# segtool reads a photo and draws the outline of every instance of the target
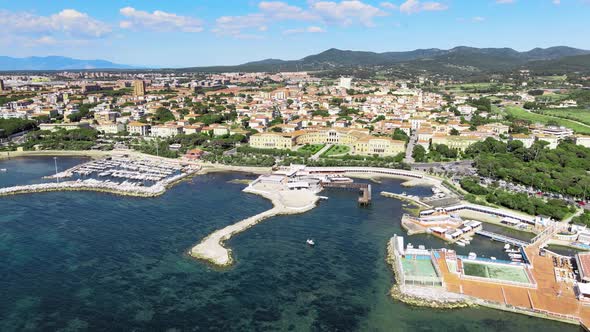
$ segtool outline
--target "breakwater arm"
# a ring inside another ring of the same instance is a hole
[[[216,231],[212,233],[191,249],[188,253],[193,257],[202,259],[217,266],[230,266],[234,261],[231,254],[231,249],[226,248],[223,244],[233,236],[244,231],[266,219],[278,215],[297,214],[306,212],[314,208],[319,197],[312,192],[307,190],[290,191],[288,190],[277,190],[271,187],[258,184],[254,184],[247,187],[243,192],[246,192],[260,195],[271,200],[274,206],[272,209],[263,212]]]

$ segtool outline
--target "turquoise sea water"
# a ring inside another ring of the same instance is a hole
[[[393,279],[384,259],[387,240],[394,234],[404,234],[399,225],[403,208],[401,202],[377,195],[381,190],[410,194],[429,195],[429,188],[401,188],[400,181],[386,180],[381,184],[373,184],[373,204],[367,208],[358,208],[355,193],[332,190],[322,193],[330,198],[310,212],[301,215],[273,217],[233,238],[229,243],[237,261],[231,268],[219,270],[186,255],[188,249],[214,230],[270,208],[271,203],[260,197],[240,192],[244,185],[227,183],[233,179],[253,177],[245,174],[225,173],[200,176],[176,186],[160,197],[150,199],[121,197],[107,194],[87,192],[47,193],[0,198],[0,331],[54,331],[58,330],[135,331],[578,331],[575,326],[487,309],[469,309],[446,311],[411,307],[392,300],[388,295]],[[53,158],[28,158],[0,162],[0,168],[8,168],[8,172],[0,175],[0,186],[32,182],[54,171]],[[502,245],[477,237],[469,247],[459,249],[460,254],[475,250],[478,254],[502,256]],[[442,241],[429,236],[414,236],[406,241],[431,247],[442,247]],[[74,158],[59,158],[60,165],[74,165],[82,160]],[[311,249],[305,243],[306,238],[313,238],[317,245]]]

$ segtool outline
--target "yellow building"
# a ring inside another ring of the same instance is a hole
[[[144,96],[145,94],[146,89],[146,85],[144,81],[142,80],[137,80],[133,81],[134,92],[134,96]]]
[[[292,149],[295,145],[295,141],[293,133],[283,133],[267,132],[265,133],[259,133],[251,136],[249,142],[251,147],[265,149]]]
[[[432,145],[443,144],[447,146],[452,149],[457,149],[463,151],[468,147],[474,143],[484,140],[484,138],[477,136],[462,136],[440,135],[434,135],[431,140]]]
[[[250,146],[255,148],[272,149],[291,149],[297,145],[316,144],[323,144],[346,145],[351,147],[351,154],[362,155],[369,155],[392,156],[405,151],[405,142],[391,139],[387,137],[377,137],[369,135],[369,131],[364,129],[338,128],[315,128],[313,129],[301,130],[289,133],[280,133],[268,132],[255,134],[250,137]]]
[[[358,141],[362,137],[369,135],[369,131],[365,129],[345,128],[318,128],[316,129],[312,129],[295,132],[297,135],[296,143],[300,145],[311,144],[331,144],[352,145]]]
[[[388,138],[382,137],[367,136],[358,140],[354,145],[354,154],[361,155],[372,155],[376,154],[382,156],[392,156],[396,155],[405,151],[405,142]]]

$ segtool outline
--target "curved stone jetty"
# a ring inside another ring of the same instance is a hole
[[[143,197],[153,197],[161,195],[166,192],[166,188],[181,180],[189,175],[193,174],[196,170],[192,172],[179,174],[156,183],[151,186],[140,186],[127,183],[121,183],[91,179],[72,181],[67,181],[56,183],[46,183],[27,185],[16,186],[0,188],[0,196],[5,196],[21,194],[61,191],[90,191],[105,192],[119,195]]]
[[[92,179],[88,179],[83,181],[68,181],[57,183],[46,183],[0,188],[0,196],[4,196],[21,194],[47,192],[58,191],[92,191],[107,192],[122,195],[146,197],[152,197],[160,195],[166,191],[165,186],[157,184],[149,187],[145,187],[122,184],[111,182],[105,182]]]
[[[253,226],[266,219],[277,215],[296,214],[302,213],[310,210],[314,208],[319,198],[315,193],[309,190],[288,190],[258,183],[249,186],[243,190],[246,192],[260,195],[271,200],[274,206],[272,209],[263,212],[216,231],[208,236],[190,250],[189,253],[193,257],[205,260],[217,266],[228,266],[232,264],[233,260],[230,249],[225,248],[223,244],[233,236],[248,229]]]

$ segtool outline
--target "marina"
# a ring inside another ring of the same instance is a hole
[[[55,180],[55,182],[49,182],[0,188],[0,196],[53,191],[100,191],[124,195],[148,197],[153,197],[163,194],[167,187],[199,171],[200,167],[192,165],[185,165],[171,161],[162,161],[158,159],[147,157],[112,156],[80,164],[61,172],[57,172],[57,160],[56,164],[56,174],[42,177],[47,180]]]

